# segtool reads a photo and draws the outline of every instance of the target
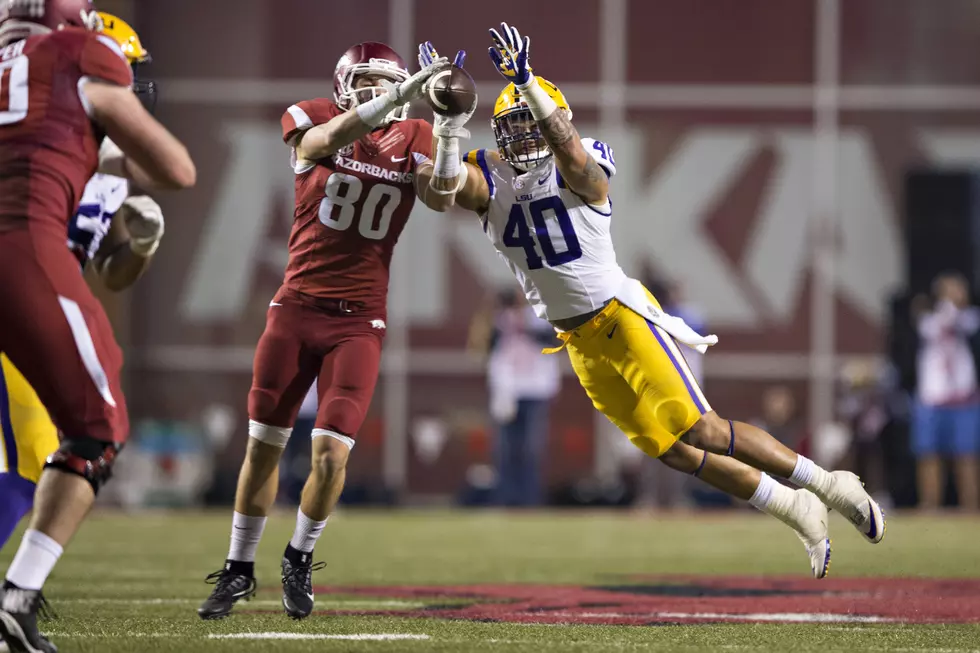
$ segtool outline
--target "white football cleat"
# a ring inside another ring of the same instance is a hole
[[[829,473],[833,479],[829,491],[821,499],[829,507],[843,516],[871,543],[878,543],[883,539],[886,529],[886,523],[881,508],[865,489],[858,476],[848,471],[834,471]]]
[[[830,566],[831,554],[831,542],[829,538],[827,506],[813,493],[804,489],[799,489],[794,492],[794,502],[789,524],[793,527],[799,538],[804,544],[810,558],[811,568],[814,578],[821,579],[827,575]]]

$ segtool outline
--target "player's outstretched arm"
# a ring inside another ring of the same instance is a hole
[[[416,178],[416,190],[419,197],[429,208],[441,212],[447,211],[457,203],[464,208],[482,213],[489,203],[489,189],[479,170],[461,161],[459,139],[469,139],[470,133],[464,126],[476,111],[475,101],[468,111],[453,115],[434,113],[432,150],[435,160],[419,165]],[[438,59],[438,54],[430,41],[419,45],[419,63],[423,68]],[[462,68],[466,55],[465,51],[458,51],[452,65]]]
[[[107,289],[116,292],[126,289],[138,280],[148,267],[164,233],[164,223],[162,211],[157,203],[147,196],[134,196],[127,199],[113,218],[112,224],[93,261],[94,267]]]
[[[433,162],[426,162],[419,165],[416,172],[416,194],[427,207],[439,212],[444,212],[456,205],[481,215],[486,212],[490,201],[489,187],[481,172],[477,167],[465,162],[460,162],[459,174],[451,178],[436,176]]]
[[[352,111],[336,116],[327,122],[304,131],[297,136],[294,144],[298,162],[313,162],[333,155],[341,149],[359,139],[385,122],[392,111],[421,96],[423,84],[436,70],[448,61],[446,58],[434,58],[408,79],[398,84],[385,80],[380,82],[388,91],[369,101],[359,105]]]
[[[490,57],[499,72],[516,86],[524,98],[546,142],[554,155],[556,164],[567,186],[589,204],[603,204],[607,199],[609,186],[607,177],[595,160],[586,151],[568,113],[559,109],[556,103],[541,86],[531,70],[528,60],[530,37],[521,38],[517,29],[503,23],[499,33],[494,29],[489,30],[495,46],[489,49]]]
[[[117,162],[117,168],[106,172],[134,180],[142,186],[163,189],[179,189],[192,187],[196,182],[196,168],[185,146],[145,110],[137,97],[129,88],[90,79],[83,87],[83,92],[90,107],[92,117],[126,156]]]

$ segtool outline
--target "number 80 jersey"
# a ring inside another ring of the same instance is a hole
[[[415,201],[414,179],[416,162],[431,156],[432,126],[422,120],[403,120],[373,131],[358,141],[332,156],[313,163],[297,162],[294,149],[292,162],[295,175],[295,209],[284,288],[319,298],[342,299],[352,303],[355,310],[371,311],[379,316],[385,315],[390,263],[394,246],[406,224]],[[301,102],[288,108],[282,118],[283,138],[287,144],[294,145],[302,132],[344,113],[331,101],[324,98]]]
[[[601,206],[590,205],[569,189],[562,178],[552,156],[527,172],[518,171],[492,151],[476,150],[466,154],[466,161],[480,168],[488,184],[491,199],[487,213],[481,216],[483,229],[501,256],[520,282],[527,298],[538,316],[550,320],[562,319],[584,314],[602,306],[618,292],[627,277],[617,262],[610,231],[612,211],[611,199]],[[583,146],[610,178],[616,169],[612,150],[605,143],[588,138],[582,138]]]

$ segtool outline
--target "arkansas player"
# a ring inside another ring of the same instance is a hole
[[[13,651],[57,651],[37,630],[37,612],[44,601],[40,590],[62,552],[88,512],[101,485],[108,479],[115,457],[128,436],[128,419],[119,381],[121,355],[102,307],[85,284],[78,261],[64,243],[70,217],[74,214],[87,181],[97,172],[99,144],[108,134],[124,154],[115,173],[177,189],[193,185],[197,173],[185,148],[148,114],[131,88],[133,74],[119,46],[108,36],[96,33],[101,23],[90,0],[7,0],[0,8],[0,214],[0,303],[5,309],[0,325],[0,349],[33,387],[64,437],[58,450],[48,458],[37,487],[33,517],[7,573],[0,602],[0,635]]]
[[[288,615],[299,620],[313,612],[312,551],[343,488],[346,462],[370,403],[377,379],[385,325],[389,267],[393,249],[414,205],[415,161],[429,158],[432,146],[432,126],[425,121],[407,119],[408,102],[421,96],[423,83],[448,60],[434,57],[411,77],[403,59],[384,43],[364,42],[349,48],[340,59],[334,72],[334,100],[313,99],[290,106],[282,117],[283,140],[291,148],[295,182],[295,211],[284,283],[269,305],[266,328],[257,346],[248,404],[250,437],[237,489],[230,548],[224,568],[207,577],[216,587],[197,611],[202,620],[227,617],[236,601],[255,594],[254,556],[278,488],[278,465],[303,399],[315,378],[318,382],[319,408],[313,435],[311,472],[303,490],[295,531],[282,558],[283,607]]]

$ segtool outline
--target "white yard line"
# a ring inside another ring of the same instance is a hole
[[[367,641],[392,641],[415,640],[427,640],[431,639],[429,635],[421,634],[393,633],[367,634],[326,634],[304,633],[274,632],[264,632],[260,633],[209,634],[208,639],[236,639],[259,640],[344,640]]]

